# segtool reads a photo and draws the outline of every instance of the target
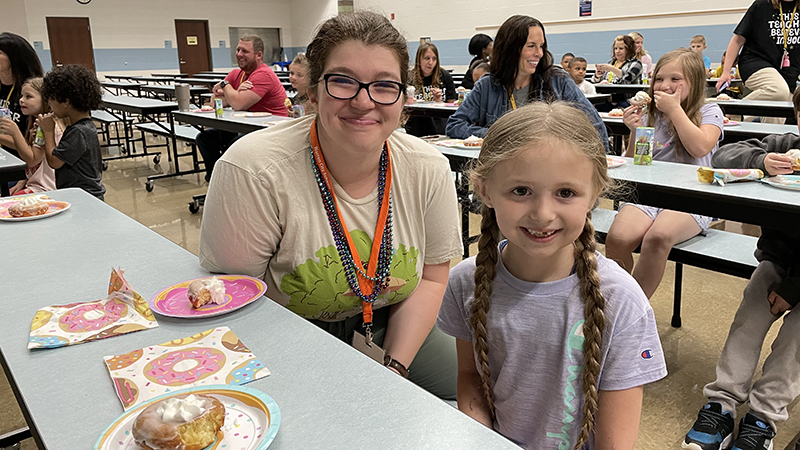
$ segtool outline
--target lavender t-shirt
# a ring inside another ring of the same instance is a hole
[[[674,141],[674,137],[669,134],[669,123],[662,118],[656,119],[655,126],[655,144],[653,152],[653,159],[660,161],[675,162],[684,163],[701,166],[711,167],[711,159],[713,154],[717,149],[724,136],[723,123],[724,119],[722,111],[718,105],[713,103],[706,103],[701,108],[701,124],[709,124],[716,125],[720,130],[720,135],[717,143],[712,150],[708,154],[701,158],[695,158],[688,154],[685,150],[681,150],[681,156],[676,155]],[[642,119],[643,124],[649,123],[647,114],[643,114]]]
[[[584,363],[583,344],[583,302],[579,294],[579,282],[576,274],[558,281],[543,283],[526,282],[513,277],[505,268],[501,259],[497,264],[497,275],[494,281],[490,308],[487,314],[488,352],[496,412],[495,430],[526,449],[573,449],[579,434],[584,401],[581,372]],[[667,371],[652,309],[641,289],[632,277],[615,263],[597,253],[601,290],[606,300],[606,326],[601,347],[601,372],[597,383],[600,390],[623,390],[655,381],[666,376]],[[442,331],[459,339],[473,341],[473,330],[470,324],[470,311],[474,298],[475,257],[463,261],[451,270],[449,282],[439,314],[437,324]],[[594,448],[592,438],[586,448]]]

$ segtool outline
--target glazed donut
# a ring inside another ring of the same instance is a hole
[[[11,216],[16,218],[25,217],[29,217],[41,215],[47,212],[49,208],[49,204],[44,201],[38,196],[31,196],[33,197],[28,197],[12,205],[8,208],[8,212]]]
[[[791,167],[793,171],[800,171],[800,150],[796,149],[791,149],[786,152],[785,156],[786,154],[791,160]]]
[[[85,304],[76,308],[71,309],[62,315],[59,320],[59,325],[62,330],[73,333],[80,332],[95,331],[117,321],[123,316],[127,314],[127,305],[121,301],[113,299],[102,305],[98,303]],[[100,317],[91,317],[100,314]],[[90,317],[86,317],[88,313]]]
[[[157,358],[145,365],[144,374],[148,380],[166,386],[189,384],[202,380],[221,370],[225,364],[226,358],[224,352],[211,348],[193,348],[193,349],[174,351]]]
[[[220,401],[211,396],[194,394],[173,397],[154,403],[143,410],[133,423],[132,432],[135,442],[145,450],[201,450],[212,444],[224,423],[225,417],[225,407]]]

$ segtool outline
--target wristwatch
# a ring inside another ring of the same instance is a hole
[[[229,81],[224,80],[222,81],[221,81],[219,85],[220,89],[224,89],[224,87],[231,83],[227,82]]]

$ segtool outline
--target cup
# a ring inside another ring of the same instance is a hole
[[[188,111],[190,102],[190,92],[188,84],[179,83],[175,85],[175,95],[178,105],[180,111]]]

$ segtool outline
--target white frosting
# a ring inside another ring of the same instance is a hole
[[[31,197],[27,197],[19,202],[18,203],[19,205],[24,206],[32,206],[37,205],[41,203],[44,203],[40,196],[29,196]]]
[[[649,95],[644,91],[639,91],[633,98],[632,100],[638,103],[643,103],[649,101],[650,99]]]
[[[473,135],[470,136],[463,141],[466,143],[478,143],[483,141],[483,139]]]
[[[203,414],[206,410],[206,401],[198,398],[195,395],[191,394],[183,399],[171,398],[162,402],[156,410],[156,414],[161,418],[162,422],[185,423],[193,420]]]
[[[204,285],[205,284],[211,295],[210,303],[220,304],[224,302],[225,296],[225,287],[223,281],[216,278],[215,276],[210,279],[203,280]]]

